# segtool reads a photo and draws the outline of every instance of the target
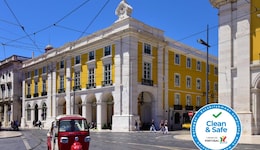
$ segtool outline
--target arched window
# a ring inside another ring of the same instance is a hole
[[[30,121],[31,119],[31,108],[30,104],[28,104],[26,110],[27,108],[27,121]]]
[[[41,113],[42,120],[46,120],[47,111],[47,107],[46,103],[43,103],[42,106],[42,115]]]

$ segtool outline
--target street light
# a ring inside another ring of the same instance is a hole
[[[209,104],[208,95],[208,59],[209,55],[208,57],[208,52],[210,45],[208,43],[208,24],[207,27],[207,42],[206,42],[203,40],[202,39],[198,39],[197,42],[205,46],[206,46],[207,49],[206,56],[207,54],[206,59],[206,104]]]
[[[73,85],[73,114],[75,114],[75,89]],[[75,79],[68,77],[67,76],[67,80],[71,82],[73,79],[74,81],[75,82]],[[74,83],[74,84],[75,84],[75,83]]]

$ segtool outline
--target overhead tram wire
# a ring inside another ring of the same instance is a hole
[[[87,0],[85,1],[77,7],[75,8],[67,14],[53,24],[54,25],[56,25],[62,21],[76,11],[90,1],[91,0]]]
[[[110,1],[111,0],[107,0],[106,2],[102,7],[97,14],[91,21],[87,27],[85,28],[83,32],[78,38],[79,39],[83,36],[88,29],[94,22],[101,13],[103,10],[107,5]]]
[[[14,42],[18,42],[17,41],[25,38],[32,35],[36,35],[36,34],[46,30],[54,26],[57,26],[58,22],[59,23],[69,16],[83,6],[88,2],[91,0],[87,0],[85,1],[71,11],[60,19],[58,20],[53,24],[47,26],[33,33],[29,34],[28,34],[25,36],[23,36],[13,40],[9,40],[9,41],[4,44],[6,44]],[[6,22],[10,24],[10,23],[16,25],[20,27],[22,26],[17,18],[18,17],[15,17],[18,24],[16,24],[6,21],[2,20],[0,21]],[[12,14],[15,16],[14,13]],[[7,3],[6,4],[9,6]]]
[[[59,26],[59,27],[73,31],[74,30],[76,32],[82,33],[82,35],[84,34],[86,30],[83,32],[80,31],[75,29],[69,28],[55,24],[61,22],[63,20],[68,16],[71,14],[86,3],[86,2],[90,1],[88,0],[86,1],[80,5],[80,6],[73,10],[69,13],[57,21],[55,21],[57,22],[44,28],[36,32],[35,32],[31,34],[35,34],[43,31],[51,27],[55,26]],[[205,31],[200,31],[198,32],[197,32],[188,36],[185,37],[178,40],[174,40],[177,42],[180,42],[184,40],[192,37],[199,34],[204,32]],[[23,38],[24,38],[26,37],[22,37],[20,38],[19,38],[15,40],[9,41],[12,42],[13,42]],[[219,26],[217,25],[212,27],[211,26],[210,30],[214,28],[216,28]],[[232,20],[235,20],[239,18],[244,16],[239,16],[241,17],[237,17]],[[256,12],[254,11],[253,11],[248,14],[248,15]],[[210,44],[213,45],[218,45],[218,43],[214,44]],[[230,22],[229,20],[227,23]],[[95,20],[94,18],[93,20]]]
[[[36,49],[42,53],[42,51],[41,51],[36,43],[29,35],[26,31],[24,26],[22,26],[22,25],[13,11],[9,5],[6,0],[4,0],[5,3],[11,13],[15,19],[17,23],[18,23],[20,27],[26,35],[31,41],[36,48]]]

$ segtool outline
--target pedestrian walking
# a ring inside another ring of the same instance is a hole
[[[164,121],[162,119],[159,126],[160,126],[160,130],[163,134],[165,130],[164,125]]]
[[[152,131],[156,132],[155,124],[153,118],[152,120],[150,128],[151,133]]]
[[[166,134],[168,134],[168,121],[166,119],[164,122],[164,128],[165,128],[163,133]]]
[[[139,121],[135,120],[135,130],[138,131],[138,122]]]

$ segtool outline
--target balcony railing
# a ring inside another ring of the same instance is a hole
[[[90,83],[85,85],[87,86],[86,87],[87,89],[96,88],[96,83]]]
[[[39,95],[39,93],[35,93],[34,92],[33,97],[38,97]]]
[[[186,105],[185,108],[187,110],[193,110],[193,106]]]
[[[147,79],[142,79],[142,85],[153,86],[153,80]]]
[[[58,88],[58,93],[65,93],[65,89],[64,88],[60,88],[59,90]]]
[[[26,97],[27,98],[31,98],[31,94],[27,94]]]
[[[47,91],[43,91],[42,93],[41,91],[41,96],[46,96],[47,95]]]
[[[174,105],[174,110],[182,110],[182,105]]]
[[[74,86],[73,89],[75,91],[81,90],[81,85],[76,85],[78,86]]]
[[[101,81],[102,87],[109,86],[113,85],[113,81],[111,80],[105,80],[107,81],[102,81],[102,83]]]

